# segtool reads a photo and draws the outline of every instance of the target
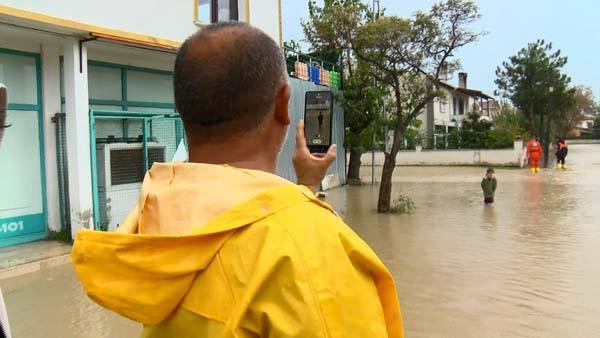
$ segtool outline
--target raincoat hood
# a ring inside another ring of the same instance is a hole
[[[180,163],[176,164],[155,164],[145,177],[139,203],[116,232],[105,232],[85,230],[78,233],[73,249],[72,258],[79,278],[89,297],[101,305],[135,321],[147,324],[158,323],[167,317],[184,298],[195,278],[207,268],[223,244],[234,231],[294,204],[315,198],[309,190],[267,173],[222,166]]]

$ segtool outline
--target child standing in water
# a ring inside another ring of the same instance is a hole
[[[494,197],[497,186],[497,181],[495,177],[495,172],[493,168],[488,168],[484,177],[481,182],[481,186],[483,191],[484,197],[484,201],[485,205],[490,205],[494,203]]]

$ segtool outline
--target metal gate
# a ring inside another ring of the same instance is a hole
[[[177,113],[168,113],[104,110],[90,110],[90,137],[92,177],[92,185],[95,228],[99,230],[115,230],[137,203],[144,175],[154,162],[171,162],[178,146],[184,141],[183,125],[181,119]]]

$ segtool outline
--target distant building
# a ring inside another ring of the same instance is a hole
[[[442,97],[438,97],[429,102],[423,112],[419,117],[422,122],[422,129],[429,138],[435,134],[449,132],[453,129],[460,126],[462,122],[466,117],[468,113],[475,112],[491,119],[499,113],[500,109],[499,103],[491,96],[486,94],[479,90],[471,89],[467,88],[467,73],[458,73],[458,86],[456,87],[449,84],[447,74],[442,74],[442,79],[440,88],[444,94]]]
[[[576,126],[570,131],[568,136],[573,137],[579,137],[593,134],[594,123],[596,116],[590,113],[584,113],[581,118],[578,122]]]

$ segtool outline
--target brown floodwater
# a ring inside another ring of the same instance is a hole
[[[394,177],[394,195],[401,193],[409,195],[418,208],[410,215],[380,215],[375,212],[377,189],[371,186],[347,187],[329,192],[327,199],[356,231],[370,244],[390,269],[396,280],[408,337],[600,337],[600,169],[600,145],[572,145],[567,160],[569,167],[566,171],[546,170],[536,175],[518,169],[497,169],[498,187],[495,206],[484,207],[479,185],[484,168],[398,167]],[[14,337],[99,337],[136,337],[140,326],[100,308],[85,297],[69,264],[0,282],[0,286],[5,294]]]

